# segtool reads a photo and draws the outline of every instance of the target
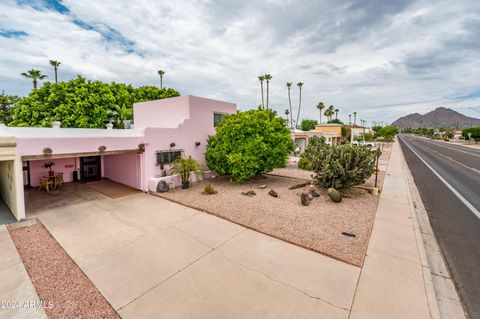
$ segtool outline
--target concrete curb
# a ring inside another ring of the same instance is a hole
[[[402,162],[402,168],[407,186],[408,192],[407,194],[412,213],[412,220],[425,283],[425,288],[431,319],[453,318],[460,319],[467,318],[461,301],[459,297],[442,252],[439,246],[435,235],[431,227],[428,215],[423,203],[419,192],[416,186],[412,175],[405,160]],[[400,148],[402,156],[404,151]]]

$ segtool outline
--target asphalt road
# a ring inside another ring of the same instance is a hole
[[[480,319],[480,158],[480,151],[423,138],[404,135],[399,135],[399,140],[407,162],[429,215],[430,221],[451,272],[461,298],[471,318]],[[436,171],[440,178],[422,161],[419,156]],[[449,188],[441,179],[450,185]]]

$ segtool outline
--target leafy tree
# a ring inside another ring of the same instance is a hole
[[[20,97],[7,95],[3,92],[0,95],[0,123],[8,124],[11,121],[12,117],[13,110],[21,99]]]
[[[112,116],[120,109],[124,113],[132,109],[133,103],[153,99],[159,99],[179,95],[179,93],[171,89],[160,89],[153,87],[144,87],[134,88],[130,85],[114,83],[105,83],[98,81],[87,81],[83,76],[64,82],[54,83],[46,82],[41,88],[31,91],[29,95],[18,102],[17,106],[14,110],[13,119],[8,126],[32,126],[49,127],[54,120],[61,121],[63,127],[94,128],[103,128],[105,124],[112,120]]]
[[[465,139],[469,139],[469,138],[468,134],[471,133],[471,138],[476,140],[480,140],[480,127],[473,127],[471,128],[467,128],[462,130],[462,135]]]
[[[301,126],[300,126],[302,131],[310,131],[315,129],[315,125],[317,125],[317,121],[315,120],[309,119],[305,119],[301,121]]]
[[[42,74],[41,71],[33,69],[29,70],[29,71],[21,73],[22,76],[28,79],[32,79],[34,89],[37,89],[37,84],[38,80],[42,80],[46,78],[47,78],[47,76]]]
[[[206,149],[206,163],[209,168],[218,173],[230,175],[234,181],[240,182],[245,181],[256,175],[266,173],[277,167],[282,167],[286,164],[289,155],[294,149],[294,144],[291,137],[291,133],[285,124],[285,121],[272,110],[257,109],[228,115],[222,120],[216,128],[216,134],[209,137]]]
[[[384,126],[380,128],[376,127],[374,127],[375,129],[371,128],[373,129],[375,133],[375,137],[383,137],[383,139],[388,140],[393,140],[393,137],[398,133],[398,129],[394,126],[388,125],[389,126]]]
[[[61,62],[55,60],[51,60],[50,59],[49,64],[54,67],[55,79],[55,83],[59,82],[58,81],[57,74],[58,67],[60,66]]]
[[[327,122],[330,124],[339,124],[343,125],[343,122],[339,119],[331,119],[331,120]]]

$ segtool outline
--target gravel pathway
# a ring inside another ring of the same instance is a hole
[[[40,299],[47,305],[51,304],[53,307],[46,307],[45,312],[50,319],[81,318],[121,318],[96,288],[70,257],[37,219],[35,224],[21,228],[9,227],[9,232],[35,288]]]

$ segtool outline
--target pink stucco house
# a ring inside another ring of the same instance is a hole
[[[54,168],[56,172],[63,172],[64,182],[71,182],[75,179],[86,181],[106,178],[146,192],[155,190],[159,180],[165,178],[161,165],[166,170],[170,162],[180,155],[190,156],[203,163],[207,137],[215,133],[215,126],[223,115],[236,112],[236,104],[192,96],[184,96],[166,99],[139,103],[134,104],[134,124],[132,129],[84,129],[51,127],[53,128],[40,128],[0,127],[0,195],[18,220],[25,219],[24,186],[38,187],[40,176],[46,175],[46,169],[42,167],[45,162],[53,160],[55,164]]]

